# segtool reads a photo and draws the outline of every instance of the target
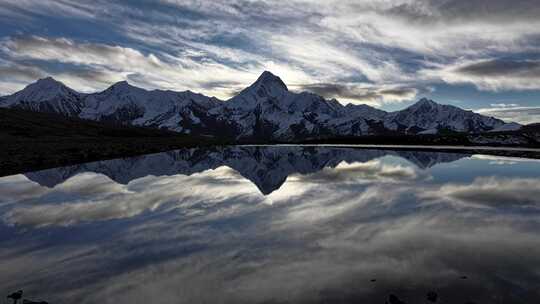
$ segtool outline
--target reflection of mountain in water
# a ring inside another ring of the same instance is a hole
[[[332,168],[344,161],[348,163],[359,162],[365,162],[388,155],[398,156],[408,160],[420,168],[428,168],[440,163],[455,161],[469,155],[460,153],[378,150],[343,148],[286,146],[233,146],[229,147],[199,148],[179,150],[130,158],[101,161],[34,172],[24,174],[31,180],[48,187],[53,187],[73,176],[85,172],[93,172],[103,174],[119,183],[126,184],[132,180],[150,175],[157,176],[182,174],[187,175],[224,166],[230,167],[255,184],[263,194],[268,194],[278,189],[285,181],[288,176],[295,173],[306,174],[317,172],[326,167]]]

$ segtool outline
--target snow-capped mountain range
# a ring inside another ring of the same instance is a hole
[[[178,92],[167,90],[146,90],[131,85],[124,81],[116,83],[102,92],[87,94],[77,92],[50,77],[38,80],[18,92],[0,99],[0,107],[18,108],[35,111],[57,113],[67,116],[93,120],[160,128],[164,128],[186,134],[225,136],[239,140],[259,140],[290,141],[331,137],[390,134],[435,134],[443,130],[472,133],[515,130],[521,128],[519,124],[506,122],[448,105],[442,105],[424,98],[413,105],[401,111],[387,112],[365,105],[343,105],[334,99],[329,100],[310,92],[292,93],[280,78],[269,72],[264,72],[254,83],[229,100],[224,101],[188,91]]]

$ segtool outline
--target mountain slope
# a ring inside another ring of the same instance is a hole
[[[237,132],[236,139],[245,139],[249,138],[271,140],[281,140],[285,141],[300,137],[311,137],[320,135],[322,122],[338,116],[343,106],[334,100],[329,101],[317,95],[305,92],[301,93],[290,92],[287,87],[280,78],[266,71],[250,86],[242,91],[236,96],[225,102],[219,107],[214,108],[209,112],[219,120],[232,122]]]
[[[57,81],[50,77],[39,80],[25,87],[24,89],[9,96],[4,97],[0,104],[3,107],[17,108],[27,110],[50,113],[56,113],[68,116],[78,116],[84,106],[83,98],[85,96],[69,88],[62,83]]]
[[[141,156],[136,158],[115,159],[26,173],[25,176],[43,186],[53,187],[64,182],[73,176],[86,172],[102,173],[118,183],[127,184],[133,180],[150,175],[156,176],[189,175],[224,166],[229,167],[256,185],[262,194],[267,195],[280,188],[290,175],[306,175],[318,172],[326,168],[334,168],[344,162],[349,164],[356,163],[365,163],[389,155],[400,157],[406,159],[420,168],[429,168],[439,163],[452,162],[471,155],[460,153],[448,153],[420,151],[402,151],[341,148],[288,146],[228,146],[226,147],[197,148],[185,149]]]
[[[390,113],[384,117],[384,125],[391,130],[399,130],[408,133],[436,134],[441,130],[447,130],[459,132],[472,132],[476,133],[488,131],[502,127],[507,124],[504,121],[491,117],[484,116],[473,112],[464,110],[454,106],[438,104],[431,100],[424,98],[406,109],[399,111]]]
[[[157,90],[149,91],[132,86],[125,81],[114,84],[103,92],[89,95],[84,100],[86,106],[80,114],[80,118],[104,121],[112,121],[141,126],[148,126],[162,128],[184,133],[191,133],[193,127],[201,124],[200,116],[210,108],[217,106],[218,100],[188,91],[180,92]],[[199,128],[205,128],[202,124]]]

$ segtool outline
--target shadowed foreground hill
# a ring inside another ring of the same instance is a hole
[[[218,143],[207,138],[183,135],[173,132],[147,128],[116,125],[65,117],[60,115],[27,111],[21,110],[0,108],[0,141],[2,145],[0,152],[0,175],[4,175],[32,170],[48,168],[89,161],[164,151],[184,147],[205,145]]]

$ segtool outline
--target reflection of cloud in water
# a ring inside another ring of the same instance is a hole
[[[403,188],[364,185],[346,188],[344,192],[323,196],[315,202],[310,192],[292,202],[287,202],[269,207],[255,206],[243,196],[220,202],[226,205],[238,200],[237,211],[204,217],[172,213],[164,217],[149,218],[122,233],[113,233],[100,244],[106,251],[88,252],[75,258],[47,261],[47,267],[75,268],[77,272],[66,272],[63,276],[76,276],[81,273],[89,272],[84,287],[68,285],[69,295],[77,299],[77,288],[87,289],[85,301],[92,302],[107,298],[119,303],[170,302],[190,303],[197,302],[256,303],[271,299],[277,302],[337,302],[341,298],[367,303],[385,299],[389,292],[403,292],[409,303],[423,303],[426,292],[434,288],[450,303],[463,303],[467,300],[483,300],[502,295],[494,282],[520,289],[519,295],[531,298],[539,296],[536,287],[539,281],[531,265],[540,265],[540,246],[531,246],[540,242],[536,229],[540,226],[540,218],[521,215],[499,218],[504,215],[476,208],[466,212],[434,206],[427,208],[409,200],[411,196],[403,195],[415,187],[398,185]],[[322,217],[289,216],[313,206]],[[511,293],[505,293],[500,302],[518,303]],[[343,205],[347,207],[337,217],[334,208]],[[470,276],[466,284],[459,278],[463,275]],[[520,223],[525,219],[529,219],[529,228]],[[189,221],[190,217],[200,218],[197,222]],[[375,277],[378,283],[368,283]],[[411,289],[421,291],[412,294]],[[100,260],[99,270],[95,269]]]
[[[527,162],[532,163],[536,162],[536,163],[540,162],[540,160],[538,159],[531,159],[515,157],[494,156],[490,155],[474,155],[470,158],[484,160],[488,160],[490,165],[513,165],[519,163]]]
[[[500,156],[490,155],[486,155],[478,154],[476,155],[472,155],[471,158],[474,159],[484,160],[501,161],[508,161],[517,163],[518,162],[539,163],[540,163],[540,159],[534,159],[515,157]]]
[[[234,147],[226,147],[185,149],[124,159],[109,160],[53,169],[45,170],[24,174],[30,179],[48,187],[54,187],[72,176],[85,172],[101,173],[109,177],[117,183],[126,184],[135,179],[150,175],[161,176],[182,174],[189,175],[224,166],[231,168],[255,184],[263,194],[269,194],[280,188],[289,175],[296,174],[305,175],[320,171],[325,168],[332,168],[343,162],[351,163],[356,162],[364,162],[391,155],[405,159],[423,169],[429,168],[437,164],[455,161],[468,156],[467,154],[453,153],[406,151],[341,148],[289,146],[284,147],[266,146]]]
[[[23,175],[13,175],[15,176],[4,177],[0,178],[0,206],[4,204],[11,203],[15,201],[21,201],[42,195],[48,191],[44,187],[40,186],[36,183],[32,183]]]
[[[0,278],[10,286],[21,284],[39,292],[57,291],[46,298],[52,302],[91,303],[107,300],[116,303],[285,303],[338,303],[342,302],[383,303],[390,293],[395,293],[408,303],[425,303],[426,292],[435,289],[445,303],[492,303],[526,303],[539,298],[540,274],[540,218],[536,209],[530,207],[538,196],[538,178],[476,177],[470,182],[453,180],[449,182],[435,171],[425,171],[392,159],[378,159],[360,163],[340,163],[337,168],[289,176],[279,190],[265,196],[250,182],[231,169],[223,167],[188,176],[177,175],[157,177],[149,176],[132,180],[126,185],[115,184],[103,175],[90,173],[75,176],[51,189],[36,190],[36,184],[27,182],[29,191],[34,193],[23,201],[1,206],[4,220],[13,225],[42,227],[0,243],[4,249],[0,250]],[[509,212],[504,201],[517,207],[524,206],[527,212]],[[17,177],[1,186],[7,189],[10,181],[18,183],[19,191],[24,192],[21,178]],[[498,166],[487,166],[488,174],[497,175]],[[486,160],[475,159],[471,161],[485,164]],[[63,228],[47,227],[53,225],[67,226]],[[491,208],[478,208],[479,203]],[[20,227],[3,228],[15,231]]]
[[[490,206],[524,206],[528,205],[533,206],[540,207],[540,179],[530,178],[511,178],[489,177],[480,177],[468,184],[446,184],[435,190],[431,190],[420,194],[421,197],[436,199],[443,198],[451,200],[457,200],[465,203],[478,204]]]
[[[216,170],[194,175],[190,177],[180,175],[168,177],[158,178],[149,176],[135,181],[127,185],[123,185],[112,182],[105,176],[91,173],[86,173],[74,176],[56,187],[45,192],[49,195],[56,194],[64,203],[41,204],[24,207],[16,207],[7,212],[4,216],[4,220],[10,224],[26,225],[38,227],[52,225],[66,226],[81,222],[98,221],[131,217],[140,214],[145,211],[153,211],[161,207],[168,209],[179,208],[186,212],[199,213],[199,208],[203,208],[229,198],[248,196],[258,197],[256,190],[249,182],[235,174],[229,175],[232,171],[227,168],[223,167]],[[94,194],[87,198],[86,194]]]
[[[336,183],[341,183],[350,181],[355,182],[360,182],[363,180],[367,182],[379,181],[380,182],[401,182],[409,180],[413,180],[418,177],[418,173],[414,168],[409,166],[384,164],[379,160],[374,160],[363,163],[347,163],[343,162],[334,168],[325,168],[315,173],[304,175],[295,175],[291,176],[290,180],[301,182]]]
[[[208,208],[224,200],[229,200],[234,197],[255,202],[265,202],[274,204],[310,196],[310,203],[303,212],[297,208],[288,216],[307,216],[306,212],[310,214],[309,218],[316,217],[319,202],[324,205],[325,212],[318,215],[328,217],[347,210],[347,200],[343,199],[330,210],[330,206],[325,206],[326,202],[334,202],[328,198],[351,195],[351,191],[343,188],[344,183],[359,185],[370,183],[393,183],[418,177],[414,168],[401,165],[382,164],[379,160],[365,163],[341,164],[334,169],[325,169],[317,173],[291,176],[282,188],[266,197],[257,192],[255,187],[234,170],[224,167],[187,176],[180,175],[161,177],[147,177],[135,180],[127,185],[116,184],[102,174],[84,173],[75,176],[45,193],[50,196],[54,195],[61,203],[40,204],[13,208],[4,214],[4,221],[9,224],[38,227],[54,225],[67,226],[82,222],[99,221],[132,217],[147,211],[154,211],[159,208],[174,209],[187,215],[208,215],[208,210],[215,212],[220,209]],[[359,196],[358,189],[354,189],[352,205],[364,201],[369,201],[380,196],[369,189],[363,194]],[[320,183],[330,181],[335,184],[321,187]]]

